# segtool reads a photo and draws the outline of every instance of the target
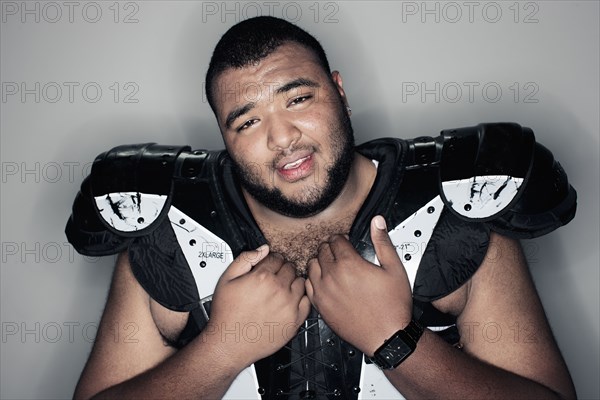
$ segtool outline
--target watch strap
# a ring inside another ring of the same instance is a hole
[[[404,328],[398,331],[391,337],[384,342],[375,352],[373,357],[370,358],[372,362],[382,369],[394,369],[404,361],[409,355],[413,353],[417,345],[418,340],[422,336],[424,329],[417,321],[413,320]]]

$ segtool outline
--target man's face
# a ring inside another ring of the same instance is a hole
[[[306,217],[317,213],[329,205],[340,193],[346,181],[353,158],[354,139],[339,75],[329,76],[318,63],[315,55],[303,46],[296,44],[284,44],[257,64],[238,69],[229,69],[220,74],[215,82],[214,93],[218,121],[225,143],[243,187],[250,195],[267,207],[281,214],[296,217]]]

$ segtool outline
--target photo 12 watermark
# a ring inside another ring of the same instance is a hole
[[[94,162],[68,161],[49,161],[45,162],[37,161],[4,161],[0,163],[0,174],[2,183],[18,183],[22,184],[33,183],[37,184],[42,183],[54,184],[59,183],[72,183],[79,182],[89,176]]]
[[[66,23],[70,24],[81,23],[97,24],[104,21],[108,21],[117,24],[135,24],[140,22],[140,2],[124,1],[20,1],[2,1],[0,10],[2,14],[1,18],[2,24],[25,24],[36,23],[55,24]]]
[[[281,18],[293,23],[296,23],[304,18],[315,23],[339,23],[340,3],[331,1],[310,1],[290,2],[268,1],[257,2],[253,1],[204,1],[201,2],[202,12],[202,22],[205,23],[213,21],[217,21],[221,23],[237,23],[243,20],[259,16],[271,16]]]
[[[466,23],[483,23],[494,24],[506,21],[518,24],[535,24],[539,23],[540,6],[538,2],[526,1],[464,1],[460,2],[452,1],[403,1],[401,5],[401,23],[445,23],[449,24]]]
[[[99,332],[99,324],[96,322],[88,322],[66,321],[60,322],[52,321],[46,322],[2,321],[1,328],[2,343],[19,343],[23,344],[30,343],[49,343],[53,344],[61,342],[74,343],[81,340],[86,343],[93,343]],[[121,342],[134,344],[139,343],[139,339],[137,335],[140,329],[138,324],[131,322],[120,323],[114,323],[106,326],[103,330],[103,335],[108,335],[111,340],[115,343]]]
[[[434,81],[405,81],[401,83],[401,99],[402,103],[455,103],[463,102],[474,103],[497,103],[503,100],[510,102],[528,104],[536,104],[540,102],[539,94],[540,90],[538,83],[532,81],[503,83],[492,81],[463,81],[459,82],[455,81],[446,82]]]
[[[29,264],[55,264],[59,263],[63,264],[67,263],[71,264],[83,260],[89,263],[96,263],[102,258],[79,255],[71,244],[65,241],[49,241],[45,242],[39,241],[28,242],[22,241],[2,241],[0,245],[1,251],[0,258],[4,266],[8,263]],[[116,260],[116,255],[112,257]]]
[[[526,323],[514,322],[509,324],[492,321],[482,322],[466,321],[459,324],[459,328],[462,332],[461,337],[462,344],[477,342],[476,341],[482,340],[488,343],[494,343],[510,341],[517,343],[538,343],[536,335],[538,330],[533,323]]]
[[[31,81],[2,81],[1,86],[1,103],[38,103],[92,103],[107,102],[129,104],[136,104],[140,102],[139,95],[141,85],[132,81],[121,82],[115,81],[108,83],[101,83],[93,81],[81,82],[75,81],[51,82]]]
[[[217,84],[213,82],[212,86],[208,88],[212,94],[219,93],[226,100],[230,100],[238,103],[242,102],[247,103],[257,103],[261,101],[270,103],[283,96],[284,100],[289,102],[302,100],[309,98],[315,101],[327,103],[336,103],[339,99],[331,95],[331,93],[306,81],[297,87],[280,92],[281,82],[263,82],[234,82]],[[202,103],[208,103],[206,82],[202,82]]]
[[[489,243],[486,251],[484,262],[491,263],[501,262],[504,260],[519,261],[523,254],[530,265],[539,262],[540,245],[534,241],[525,241],[521,243],[521,247],[505,247],[492,242]],[[396,251],[400,259],[404,261],[409,261],[414,257],[422,257],[428,250],[429,242],[423,241],[403,241],[405,242],[395,244]],[[439,259],[460,259],[459,255],[464,252],[464,244],[460,241],[446,240],[443,247],[436,248],[436,254]],[[419,235],[422,233],[417,231]]]

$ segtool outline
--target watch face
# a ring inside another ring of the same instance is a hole
[[[407,357],[414,351],[417,346],[416,342],[404,331],[398,331],[395,335],[388,340],[375,353],[373,360],[380,368],[387,369],[392,369],[397,367]]]
[[[395,368],[415,350],[418,341],[423,332],[422,326],[413,320],[409,324],[405,329],[399,331],[389,339],[385,341],[383,345],[374,353],[373,362],[383,369],[391,369]]]
[[[384,348],[380,354],[391,366],[395,366],[399,363],[410,354],[413,352],[413,348],[406,344],[400,335],[398,335],[391,340],[389,344]]]

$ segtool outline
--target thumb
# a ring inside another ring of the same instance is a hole
[[[230,264],[222,275],[222,279],[229,281],[237,278],[247,273],[257,264],[269,254],[269,246],[265,244],[256,249],[244,252],[243,252],[235,259]]]
[[[376,254],[381,266],[385,269],[389,268],[395,265],[402,265],[402,264],[397,254],[396,249],[391,240],[388,234],[385,219],[380,215],[376,215],[371,222],[371,239],[375,249]]]

